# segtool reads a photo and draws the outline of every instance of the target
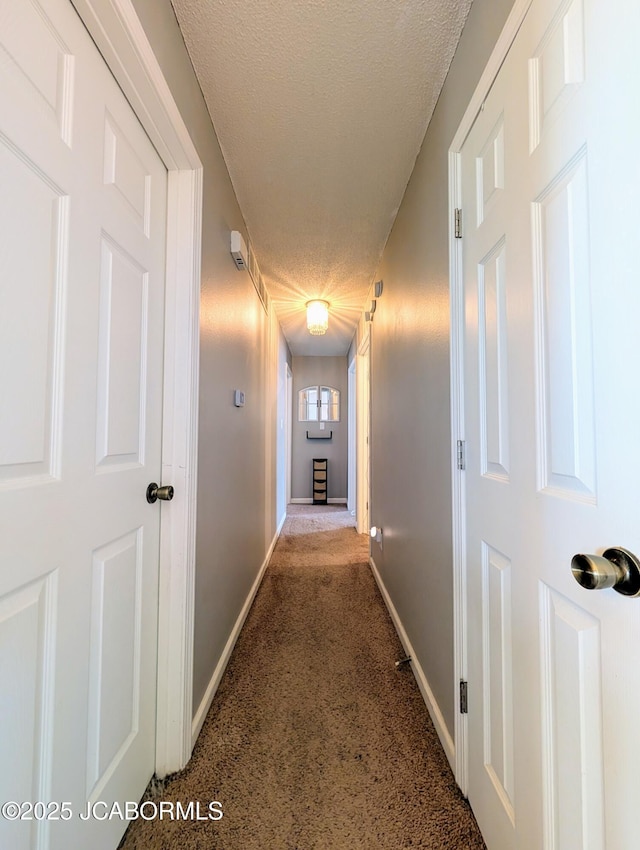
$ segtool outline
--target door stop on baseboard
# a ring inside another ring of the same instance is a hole
[[[411,656],[407,656],[395,662],[395,665],[396,669],[399,669],[406,664],[410,663],[412,659],[411,660]]]

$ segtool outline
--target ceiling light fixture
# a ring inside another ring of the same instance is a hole
[[[328,313],[329,303],[323,300],[313,300],[306,303],[307,313],[307,328],[312,335],[322,335],[326,333],[328,326]]]

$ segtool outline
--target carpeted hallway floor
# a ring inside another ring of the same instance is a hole
[[[125,850],[403,850],[408,847],[435,850],[482,850],[484,845],[468,805],[459,793],[410,669],[396,670],[393,662],[404,655],[368,565],[368,540],[356,534],[352,518],[342,506],[290,506],[285,526],[198,741],[190,765],[154,791],[153,800],[200,801],[203,813],[210,800],[220,801],[224,814],[220,821],[134,821],[121,846]]]

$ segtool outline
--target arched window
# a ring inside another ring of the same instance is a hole
[[[312,422],[335,422],[340,420],[340,391],[332,387],[324,386],[312,386],[300,390],[298,395],[299,399],[298,417],[299,421]]]

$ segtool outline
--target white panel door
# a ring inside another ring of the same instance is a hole
[[[167,175],[164,167],[68,0],[0,0],[0,445],[0,765],[0,801],[69,801],[73,817],[68,820],[8,820],[0,817],[0,846],[19,850],[80,847],[113,850],[127,823],[80,819],[88,801],[138,800],[154,768],[159,506],[146,504],[145,487],[160,474],[164,301],[164,270]]]
[[[640,740],[634,729],[640,712],[640,600],[626,598],[612,590],[585,590],[572,578],[571,561],[576,553],[600,554],[610,546],[621,546],[640,554],[637,489],[640,478],[640,445],[635,434],[640,408],[640,358],[637,347],[640,289],[633,247],[640,233],[639,172],[634,146],[640,130],[635,84],[640,74],[640,6],[629,0],[535,0],[463,148],[463,255],[465,298],[465,427],[468,444],[466,484],[469,657],[469,797],[490,850],[626,850],[637,845],[636,805]]]

